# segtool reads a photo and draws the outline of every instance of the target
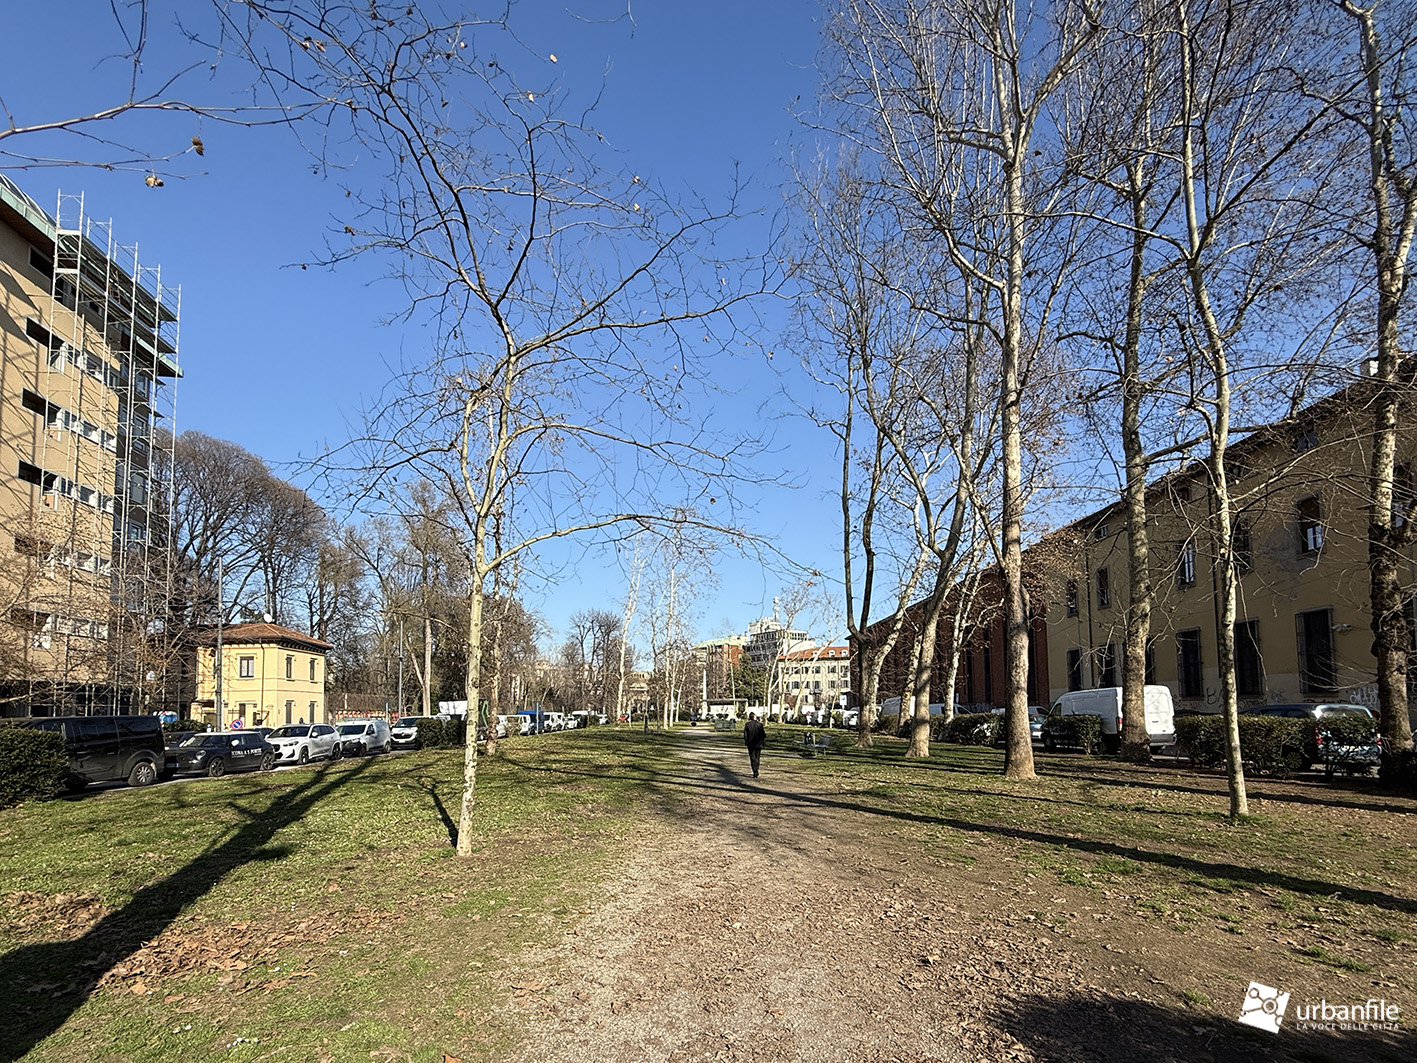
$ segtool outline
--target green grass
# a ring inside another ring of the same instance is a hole
[[[219,780],[194,780],[146,791],[124,790],[9,809],[0,825],[0,990],[23,1005],[21,1022],[0,1023],[0,1058],[160,1061],[211,1056],[253,1061],[279,1049],[290,1058],[334,1061],[394,1057],[434,1061],[447,1053],[491,1059],[514,1044],[519,1032],[493,1014],[507,987],[486,977],[525,946],[544,941],[592,903],[594,886],[610,874],[637,815],[644,813],[669,754],[664,743],[626,732],[505,742],[501,757],[480,760],[472,860],[454,858],[447,818],[457,821],[461,788],[461,751],[436,751]]]
[[[444,1051],[471,1061],[503,1057],[520,1037],[505,975],[523,948],[549,942],[594,905],[635,834],[702,813],[676,744],[722,742],[741,754],[740,734],[659,735],[609,728],[504,742],[501,757],[480,761],[472,858],[460,861],[449,847],[461,791],[461,751],[439,751],[20,806],[0,815],[0,997],[20,1004],[20,1021],[0,1023],[0,1056],[35,1060],[160,1061],[183,1058],[440,1061]],[[1039,756],[1036,782],[1006,782],[998,750],[934,744],[930,759],[906,761],[901,740],[880,739],[863,751],[838,731],[828,757],[793,759],[789,801],[855,818],[868,829],[911,845],[949,881],[1037,893],[1030,921],[1046,933],[1084,940],[1099,933],[1092,911],[1122,913],[1191,951],[1230,941],[1264,970],[1266,955],[1358,973],[1406,962],[1417,893],[1417,847],[1399,835],[1363,789],[1314,787],[1301,802],[1261,781],[1251,787],[1256,816],[1240,824],[1226,819],[1223,782],[1213,777],[1076,756]],[[1349,956],[1273,943],[1278,928],[1294,928],[1293,939],[1317,926],[1352,944]],[[769,752],[788,755],[799,728],[772,726]],[[1381,806],[1417,812],[1417,801],[1384,794]]]

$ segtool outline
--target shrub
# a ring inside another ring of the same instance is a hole
[[[1044,723],[1045,744],[1053,747],[1076,748],[1088,752],[1100,749],[1102,742],[1102,717],[1094,714],[1050,716]]]
[[[460,716],[454,716],[437,722],[442,725],[437,748],[452,748],[464,746],[466,731],[466,717]],[[425,745],[434,745],[428,739],[424,739]],[[420,739],[424,734],[420,728]]]
[[[897,736],[900,732],[901,716],[897,714],[882,714],[877,716],[874,725],[874,731]]]
[[[1384,783],[1402,791],[1417,793],[1417,750],[1402,750],[1386,758],[1379,776]]]
[[[203,721],[192,719],[182,719],[177,721],[162,724],[162,729],[165,736],[175,733],[190,732],[206,732],[207,724]]]
[[[943,729],[943,740],[965,745],[992,745],[999,735],[1003,716],[991,713],[956,714]]]
[[[27,799],[51,797],[61,789],[68,775],[69,764],[63,736],[59,732],[19,727],[0,727],[0,808],[9,807]]]
[[[1325,716],[1319,726],[1325,740],[1321,745],[1309,734],[1309,758],[1323,763],[1329,775],[1339,768],[1358,768],[1365,771],[1372,767],[1371,753],[1377,741],[1378,722],[1374,717],[1363,715]]]
[[[1313,722],[1306,719],[1241,715],[1239,719],[1240,746],[1247,768],[1261,774],[1287,776],[1300,770],[1317,757]],[[1187,755],[1194,766],[1212,768],[1226,764],[1224,716],[1219,715],[1177,717],[1176,726],[1178,747]]]

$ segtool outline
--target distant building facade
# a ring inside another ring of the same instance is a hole
[[[325,687],[325,663],[330,644],[276,624],[256,622],[226,626],[221,633],[222,706],[216,705],[216,631],[200,636],[197,660],[197,699],[192,708],[193,717],[222,728],[239,719],[244,726],[278,726],[297,723],[327,722]]]

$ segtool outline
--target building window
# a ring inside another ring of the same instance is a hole
[[[294,705],[294,700],[287,700],[285,703],[285,724],[289,725],[293,723]]]
[[[1109,527],[1107,523],[1103,522],[1095,526],[1093,531],[1094,539],[1100,541],[1108,537],[1109,531]]]
[[[1317,554],[1322,549],[1324,539],[1320,501],[1316,495],[1299,501],[1296,506],[1298,529],[1299,551],[1301,555]]]
[[[254,678],[254,656],[241,656],[238,660],[238,674],[240,678]]]
[[[1319,439],[1316,430],[1312,427],[1306,427],[1296,432],[1292,440],[1292,446],[1295,453],[1303,453],[1318,446]]]
[[[1236,687],[1238,695],[1252,697],[1261,695],[1264,691],[1264,674],[1259,642],[1258,620],[1236,622],[1234,629]]]
[[[1109,569],[1105,567],[1097,570],[1096,575],[1096,590],[1097,604],[1099,609],[1109,608],[1111,603],[1110,574]]]
[[[1109,642],[1105,646],[1098,650],[1097,671],[1097,686],[1102,687],[1112,687],[1118,685],[1115,645]]]
[[[1332,694],[1336,687],[1336,668],[1331,610],[1326,608],[1296,614],[1296,633],[1298,644],[1300,687],[1302,693],[1320,695]]]
[[[1178,660],[1178,678],[1181,698],[1200,698],[1204,696],[1201,648],[1201,633],[1199,628],[1177,632]]]
[[[1068,691],[1078,691],[1084,689],[1083,675],[1082,652],[1078,649],[1069,649],[1067,655]]]
[[[308,722],[312,723],[316,722],[316,711],[317,703],[314,701],[309,701],[309,718]]]
[[[285,675],[286,679],[293,679],[293,656],[287,655],[285,659]]]
[[[1236,521],[1232,529],[1232,537],[1231,546],[1236,576],[1242,576],[1250,572],[1253,566],[1251,538],[1249,521],[1241,519]]]
[[[1175,486],[1174,491],[1174,496],[1176,501],[1182,503],[1187,503],[1191,501],[1191,487],[1189,483],[1183,483]]]
[[[1178,554],[1176,570],[1176,583],[1178,587],[1189,587],[1194,585],[1196,580],[1196,556],[1194,540],[1187,540],[1178,547]]]
[[[1079,613],[1078,585],[1076,580],[1068,580],[1065,587],[1065,612],[1067,617],[1077,617]]]
[[[316,660],[312,657],[309,662],[309,678],[310,682],[316,682]]]
[[[1144,652],[1144,684],[1153,685],[1157,684],[1156,671],[1155,649],[1156,637],[1152,636],[1147,640]]]

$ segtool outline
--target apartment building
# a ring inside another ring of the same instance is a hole
[[[1295,416],[1237,441],[1226,451],[1236,560],[1240,572],[1235,633],[1238,695],[1242,705],[1341,700],[1377,707],[1367,564],[1367,493],[1371,387],[1361,378]],[[1040,540],[1024,552],[1025,573],[1034,620],[1030,634],[1029,703],[1050,703],[1065,691],[1120,685],[1130,582],[1125,509],[1119,500],[1092,512]],[[1179,711],[1219,712],[1220,568],[1211,525],[1216,502],[1206,465],[1193,461],[1158,477],[1148,488],[1148,541],[1153,601],[1146,681],[1170,686]],[[997,579],[990,573],[981,588],[975,621],[964,632],[956,699],[967,705],[985,707],[1002,703],[1005,679]],[[909,682],[909,655],[922,607],[916,602],[882,672],[879,699],[905,694]],[[1404,437],[1398,451],[1398,505],[1406,519],[1417,519],[1417,432]],[[931,682],[937,691],[954,641],[950,624],[941,621]],[[1417,547],[1405,547],[1405,579],[1417,592]],[[878,638],[889,624],[881,621],[866,633]]]
[[[1377,706],[1367,567],[1368,385],[1361,379],[1284,423],[1231,445],[1226,460],[1233,502],[1234,555],[1240,575],[1235,626],[1236,678],[1241,705],[1339,700]],[[1219,711],[1218,649],[1220,569],[1212,528],[1215,499],[1206,468],[1198,462],[1159,478],[1148,490],[1150,575],[1155,594],[1147,656],[1148,681],[1170,685],[1179,710]],[[1129,586],[1126,517],[1120,504],[1101,508],[1048,537],[1034,549],[1050,557],[1048,611],[1051,693],[1119,684]],[[1407,436],[1399,446],[1399,503],[1406,513],[1413,503],[1417,437]],[[1405,551],[1406,580],[1417,588],[1417,556],[1410,545]]]
[[[200,636],[197,660],[197,699],[190,714],[220,728],[240,720],[243,726],[280,726],[284,724],[326,722],[325,671],[329,643],[273,623],[257,622],[226,626],[221,633],[222,704],[217,706],[215,685],[217,653],[215,630]]]
[[[792,699],[794,705],[806,705],[836,707],[840,705],[840,697],[851,689],[850,647],[844,645],[797,649],[780,655],[777,669],[779,688],[785,700]]]
[[[0,684],[4,714],[138,712],[172,707],[175,648],[161,636],[169,614],[173,578],[167,526],[173,384],[180,374],[177,357],[180,290],[162,282],[160,268],[140,263],[135,247],[118,244],[111,225],[86,216],[83,196],[60,194],[52,214],[0,174],[0,523]],[[169,432],[154,431],[163,416]]]

